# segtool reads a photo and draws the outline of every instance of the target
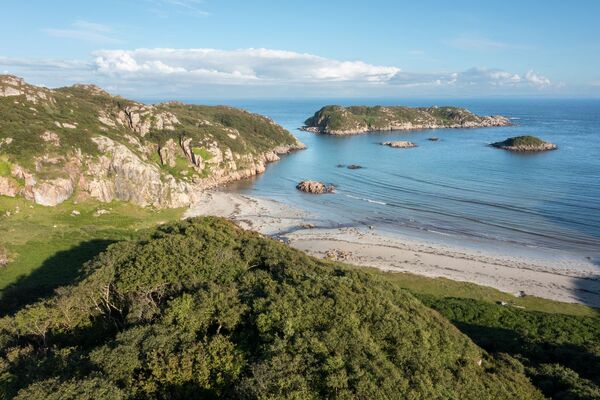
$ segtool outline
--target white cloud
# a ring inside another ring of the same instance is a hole
[[[95,64],[98,72],[102,74],[122,76],[144,76],[177,75],[195,80],[216,79],[218,83],[263,82],[325,82],[329,81],[354,82],[388,82],[401,70],[397,67],[372,65],[361,61],[340,61],[312,55],[287,51],[254,48],[233,50],[203,49],[162,49],[139,49],[130,51],[120,50],[108,50],[96,52]]]
[[[545,87],[550,85],[551,83],[549,79],[537,73],[532,70],[530,70],[526,73],[525,78],[526,80],[535,86],[540,87]]]
[[[492,68],[472,68],[467,70],[436,73],[424,73],[405,71],[396,66],[371,64],[360,60],[355,61],[339,60],[304,53],[258,48],[227,50],[205,48],[185,49],[153,48],[130,50],[101,50],[93,53],[92,60],[31,60],[0,57],[0,66],[26,78],[46,82],[50,85],[65,85],[77,82],[91,82],[105,87],[110,86],[116,92],[124,95],[187,96],[209,89],[216,93],[234,93],[286,94],[352,95],[359,96],[377,93],[383,95],[438,93],[457,94],[525,93],[545,87],[555,87],[549,79],[532,70],[521,74]]]
[[[108,26],[102,24],[80,20],[73,23],[68,28],[47,28],[42,30],[48,34],[48,35],[56,37],[87,41],[95,43],[114,44],[123,42],[122,41],[112,36],[112,29]]]

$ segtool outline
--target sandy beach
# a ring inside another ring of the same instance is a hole
[[[204,215],[214,215],[229,218],[245,229],[251,229],[284,241],[293,247],[318,257],[327,257],[352,264],[377,268],[388,271],[407,272],[432,277],[441,277],[489,286],[516,295],[521,293],[560,301],[580,303],[600,307],[600,276],[591,269],[574,268],[539,260],[509,256],[501,256],[476,250],[454,247],[409,239],[380,232],[376,226],[372,229],[360,227],[323,227],[322,221],[308,212],[290,207],[277,201],[231,193],[215,191],[207,194],[205,198],[186,211],[185,217]]]

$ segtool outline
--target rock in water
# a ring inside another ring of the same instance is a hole
[[[437,137],[431,137],[427,139],[430,141],[439,141],[439,138]]]
[[[407,141],[385,141],[387,142],[383,142],[380,144],[395,148],[410,148],[417,147],[417,145],[411,142]]]
[[[300,191],[313,194],[317,194],[330,193],[334,191],[335,187],[332,185],[327,185],[321,182],[317,181],[302,181],[297,184],[296,188]]]
[[[506,150],[518,152],[536,152],[554,150],[558,148],[555,144],[544,141],[536,137],[532,136],[520,136],[516,137],[512,137],[500,142],[492,143],[490,146]]]

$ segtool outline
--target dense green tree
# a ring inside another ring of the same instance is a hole
[[[258,234],[246,232],[221,219],[204,218],[163,225],[140,240],[114,244],[87,265],[84,276],[74,285],[60,289],[53,297],[27,307],[0,321],[0,386],[4,397],[37,398],[238,398],[261,399],[293,398],[499,399],[543,399],[525,375],[523,365],[511,356],[491,357],[434,310],[429,309],[408,292],[387,281],[349,267],[320,261]]]

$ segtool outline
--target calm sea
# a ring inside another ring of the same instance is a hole
[[[294,153],[269,166],[266,173],[251,181],[235,185],[229,189],[257,196],[268,197],[313,211],[330,224],[365,224],[412,237],[467,246],[483,246],[489,249],[533,252],[537,255],[600,262],[600,100],[536,100],[524,99],[464,100],[372,100],[261,100],[222,102],[268,116],[289,130],[308,146],[307,150]],[[297,130],[304,120],[325,104],[400,104],[412,106],[453,105],[466,107],[476,113],[486,115],[502,114],[512,118],[515,126],[498,128],[425,130],[409,132],[397,131],[342,137],[311,134]],[[559,150],[537,154],[516,154],[493,148],[486,145],[516,135],[535,135],[559,145]],[[317,196],[300,193],[295,188],[297,181],[314,178],[337,186],[337,194]],[[377,144],[388,140],[411,140],[419,145],[413,149],[393,149]],[[353,170],[338,167],[339,164],[359,164],[364,168]],[[440,137],[438,142],[427,141],[430,136]]]

